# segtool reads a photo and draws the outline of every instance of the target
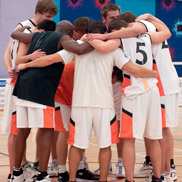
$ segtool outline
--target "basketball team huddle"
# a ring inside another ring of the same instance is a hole
[[[125,182],[134,182],[134,178],[143,178],[147,182],[172,182],[177,180],[173,156],[174,145],[170,127],[178,126],[178,112],[179,82],[177,73],[173,65],[167,41],[171,36],[170,31],[163,21],[148,13],[137,17],[131,12],[120,12],[120,6],[109,3],[101,9],[102,21],[92,21],[87,17],[81,17],[76,19],[73,24],[67,20],[60,21],[57,25],[52,19],[57,13],[57,8],[53,0],[38,0],[35,10],[35,17],[19,23],[13,32],[4,55],[4,61],[10,80],[6,85],[5,104],[3,118],[2,130],[9,134],[8,147],[10,166],[10,171],[7,181],[14,182],[34,181],[39,182],[51,182],[53,176],[58,176],[58,182],[91,181],[107,182],[108,174],[112,173],[111,156],[111,145],[115,143],[117,147],[118,161],[116,165],[116,177],[125,178]],[[91,172],[86,161],[85,150],[89,148],[90,138],[92,130],[94,130],[99,150],[98,156],[99,168]],[[144,139],[146,154],[145,161],[140,170],[134,172],[135,160],[135,139]],[[36,141],[35,161],[32,166],[26,157],[26,142],[32,128],[37,128]],[[50,155],[52,159],[50,169],[48,166]],[[67,155],[69,168],[66,167]]]

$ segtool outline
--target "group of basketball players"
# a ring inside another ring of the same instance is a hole
[[[13,182],[33,181],[50,182],[50,176],[58,176],[58,182],[76,181],[76,178],[85,181],[107,181],[107,174],[112,172],[111,159],[111,144],[117,143],[118,158],[117,167],[117,177],[126,177],[125,182],[133,182],[135,177],[147,177],[146,181],[159,182],[171,182],[177,180],[173,158],[173,139],[169,127],[175,127],[178,123],[178,77],[170,56],[167,40],[171,35],[167,26],[157,18],[149,14],[142,15],[137,18],[130,12],[120,13],[120,7],[114,4],[107,4],[102,8],[101,13],[103,22],[99,21],[90,22],[89,18],[79,17],[73,24],[65,19],[56,25],[51,19],[57,14],[57,8],[53,0],[39,0],[36,6],[34,19],[23,21],[15,28],[5,53],[4,60],[11,82],[6,85],[6,100],[3,121],[3,130],[9,133],[8,146],[10,165],[10,173],[7,180]],[[94,172],[101,177],[96,177],[88,168],[84,151],[89,147],[89,139],[92,127],[94,128],[99,148],[99,168]],[[146,150],[146,160],[143,167],[138,171],[134,172],[135,154],[134,143],[137,138],[144,138]],[[32,167],[26,158],[26,141],[32,128],[37,128],[36,144],[37,148],[35,162]],[[70,147],[69,154],[69,173],[66,167],[66,161],[69,143]],[[50,152],[52,156],[51,166],[48,170]]]

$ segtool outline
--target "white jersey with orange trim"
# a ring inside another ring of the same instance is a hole
[[[11,60],[12,68],[15,69],[16,69],[15,61],[18,49],[19,43],[19,41],[14,39],[13,40],[11,47],[11,52],[10,57],[11,55]],[[20,23],[19,23],[22,27],[25,26],[30,26],[32,28],[36,26],[29,18],[28,20],[24,21]],[[25,33],[30,33],[31,31],[27,29],[26,28]]]
[[[152,50],[154,61],[154,69],[158,71],[159,75],[159,83],[161,83],[161,85],[158,85],[158,87],[160,92],[161,97],[163,95],[168,95],[176,93],[179,93],[179,79],[175,68],[172,62],[171,56],[170,54],[169,47],[167,41],[164,41],[163,43],[157,44],[152,45]],[[145,21],[142,20],[141,23],[142,23],[147,27],[147,31],[151,32],[155,32],[156,30],[156,28],[152,23]],[[162,93],[163,91],[163,94],[161,94]]]
[[[151,70],[153,66],[152,57],[151,43],[150,36],[147,34],[142,34],[138,36],[130,38],[122,39],[122,44],[124,52],[131,57],[131,62],[137,65],[139,65]],[[153,78],[143,78],[135,77],[131,75],[124,71],[124,78],[121,89],[123,93],[128,99],[132,99],[136,97],[137,95],[148,92],[150,90],[157,84],[157,79]]]

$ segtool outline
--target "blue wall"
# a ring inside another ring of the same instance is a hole
[[[138,16],[145,13],[149,13],[153,15],[155,15],[155,0],[128,0],[130,1],[126,0],[116,0],[116,4],[120,6],[122,12],[129,11],[133,12],[136,16]]]
[[[72,22],[77,18],[81,16],[89,17],[92,20],[101,20],[100,10],[105,4],[110,3],[114,3],[120,6],[122,12],[129,11],[133,12],[137,16],[145,13],[149,13],[161,19],[168,26],[172,33],[172,37],[168,41],[172,55],[173,61],[176,68],[179,76],[182,77],[182,50],[181,46],[182,42],[182,13],[180,12],[182,9],[182,1],[174,0],[168,0],[170,1],[164,0],[137,0],[139,1],[133,0],[108,0],[102,1],[102,3],[98,0],[79,0],[75,1],[69,0],[62,1],[60,5],[60,0],[54,0],[57,4],[59,10],[59,14],[54,21],[58,21],[66,19]]]

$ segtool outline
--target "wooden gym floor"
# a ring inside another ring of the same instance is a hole
[[[179,126],[171,129],[174,139],[174,159],[178,178],[178,182],[182,182],[182,107],[180,107],[179,118]],[[0,111],[0,182],[5,182],[9,173],[9,167],[8,154],[7,145],[8,135],[2,134],[1,128],[3,111]],[[88,160],[89,168],[92,172],[93,171],[98,168],[98,150],[96,142],[94,135],[92,135],[91,138],[91,142],[90,147],[86,152],[86,156]],[[136,143],[136,162],[135,169],[139,169],[141,167],[144,160],[145,155],[144,144],[143,140],[137,140]],[[27,159],[33,162],[34,161],[35,153],[35,141],[36,131],[37,130],[33,129],[28,139],[27,148]],[[124,179],[118,179],[115,177],[115,173],[116,169],[115,164],[117,160],[117,155],[116,146],[112,144],[112,160],[113,174],[108,176],[108,181],[111,182],[117,181],[124,182]],[[137,182],[144,182],[145,180],[146,179],[139,178],[134,180]],[[53,180],[56,181],[56,178]]]

